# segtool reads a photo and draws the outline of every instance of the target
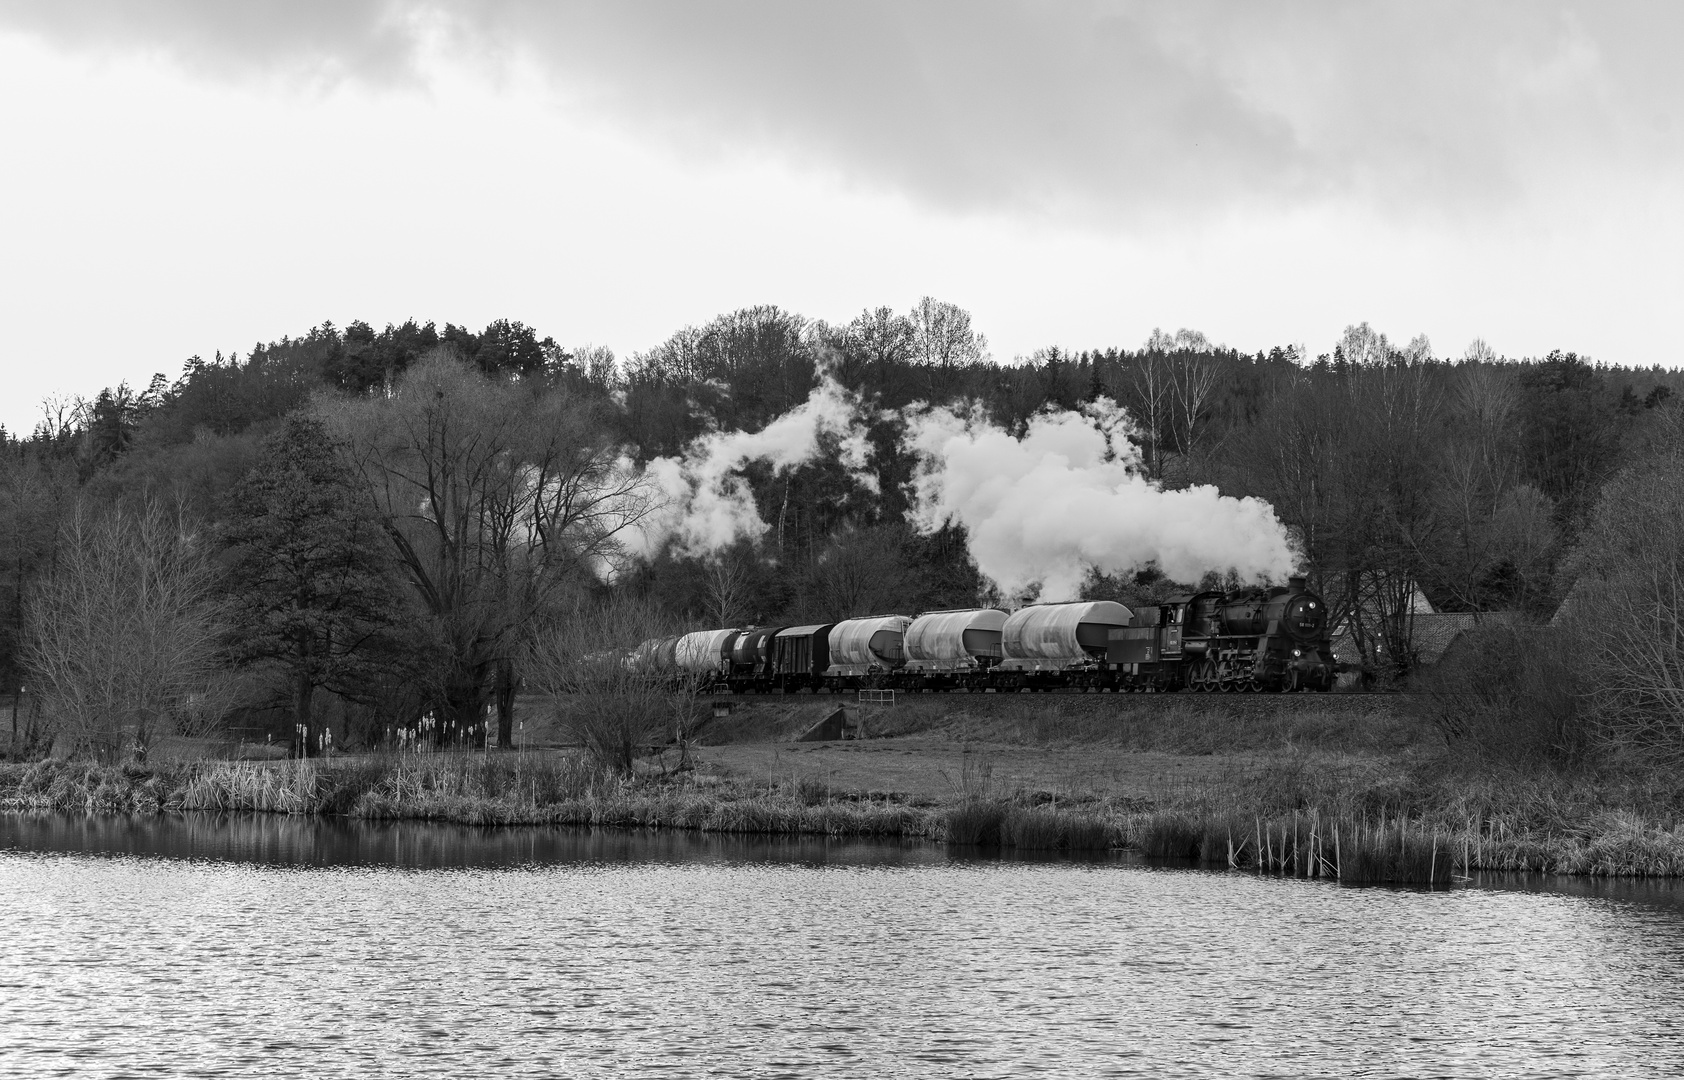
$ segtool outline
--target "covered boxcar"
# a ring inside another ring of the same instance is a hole
[[[829,666],[828,636],[832,624],[822,624],[787,628],[780,631],[772,638],[772,658],[773,680],[775,687],[786,692],[805,690],[817,691],[823,684],[826,670]]]

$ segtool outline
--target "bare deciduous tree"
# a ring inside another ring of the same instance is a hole
[[[1145,442],[1147,476],[1162,477],[1162,445],[1170,396],[1170,378],[1167,359],[1160,351],[1149,349],[1134,362],[1130,369],[1130,387],[1132,394],[1127,403],[1141,426],[1141,433]]]
[[[703,565],[703,598],[705,605],[705,615],[710,625],[723,628],[737,625],[745,616],[745,609],[751,592],[752,578],[749,561],[753,556],[733,548],[718,553],[708,558]]]
[[[904,533],[898,524],[861,530],[846,529],[817,551],[808,578],[808,606],[811,611],[831,621],[895,611],[913,585],[902,554],[905,546]]]
[[[79,512],[65,526],[55,567],[38,585],[30,606],[26,657],[50,714],[79,749],[110,759],[127,751],[142,760],[158,733],[202,734],[219,720],[236,686],[223,661],[226,621],[206,543],[182,518],[149,501],[136,512],[113,511],[99,521]]]
[[[909,316],[912,327],[912,357],[917,362],[939,368],[951,368],[979,362],[987,358],[987,338],[973,329],[970,314],[958,306],[926,296],[915,305]]]
[[[1337,345],[1337,350],[1351,366],[1361,368],[1384,364],[1390,359],[1392,350],[1386,335],[1375,330],[1365,321],[1356,325],[1347,325]]]
[[[368,491],[399,562],[432,620],[448,661],[439,681],[440,707],[449,724],[464,730],[478,723],[488,695],[497,703],[499,744],[510,746],[520,632],[525,623],[567,590],[597,578],[620,557],[620,536],[653,508],[648,479],[631,466],[587,405],[558,392],[545,393],[480,376],[442,349],[406,371],[390,398],[334,402],[321,406],[322,417],[347,450]]]
[[[613,772],[630,773],[636,761],[654,747],[677,742],[682,759],[695,718],[696,684],[670,673],[656,673],[628,664],[628,659],[641,643],[676,630],[669,619],[648,601],[621,595],[599,602],[582,599],[529,624],[526,637],[528,684],[550,699],[558,726],[597,764]]]
[[[1219,383],[1221,371],[1208,354],[1183,351],[1176,354],[1170,367],[1171,398],[1173,406],[1171,421],[1173,437],[1181,455],[1188,460],[1194,459],[1206,427],[1207,414],[1212,397]]]
[[[1569,622],[1588,645],[1587,669],[1595,673],[1592,694],[1602,737],[1617,748],[1639,748],[1675,762],[1684,759],[1684,415],[1674,408],[1663,415],[1662,445],[1652,459],[1623,473],[1608,484],[1578,548],[1563,567],[1564,575],[1576,581]]]

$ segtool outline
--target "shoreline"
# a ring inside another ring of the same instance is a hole
[[[487,827],[536,826],[671,830],[717,834],[910,840],[987,849],[1074,854],[1127,851],[1145,857],[1295,876],[1337,877],[1348,882],[1449,886],[1456,877],[1481,872],[1524,872],[1580,877],[1667,878],[1684,876],[1684,831],[1627,811],[1607,811],[1587,828],[1516,827],[1504,816],[1469,817],[1458,826],[1442,813],[1358,812],[1335,805],[1281,808],[1240,790],[1161,802],[1128,798],[1063,800],[1044,792],[990,792],[986,765],[956,779],[953,797],[938,801],[891,792],[840,791],[799,774],[769,783],[689,772],[608,778],[563,755],[424,754],[255,763],[214,761],[167,763],[150,768],[57,761],[0,765],[0,811],[124,815],[252,812],[356,821],[412,821]]]

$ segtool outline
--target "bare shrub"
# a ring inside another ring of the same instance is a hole
[[[1513,765],[1565,765],[1577,762],[1588,748],[1590,729],[1584,698],[1583,659],[1570,633],[1558,629],[1485,626],[1468,633],[1438,665],[1417,675],[1417,708],[1436,726],[1451,747],[1486,762]]]
[[[1608,483],[1578,548],[1564,565],[1563,574],[1575,584],[1566,604],[1569,624],[1585,645],[1578,662],[1596,675],[1589,686],[1597,737],[1612,752],[1641,754],[1668,763],[1684,762],[1684,411],[1675,408],[1658,415],[1645,460]]]
[[[45,710],[77,749],[109,760],[127,752],[142,760],[156,735],[165,733],[206,734],[221,721],[241,690],[224,662],[225,610],[216,593],[216,576],[204,543],[181,516],[148,501],[137,511],[115,510],[98,520],[78,511],[64,528],[57,563],[38,585],[30,603],[25,657],[41,689]]]
[[[634,670],[626,660],[640,643],[671,631],[670,621],[651,603],[635,598],[618,596],[599,602],[583,600],[532,624],[527,639],[528,683],[551,699],[559,727],[602,767],[625,774],[653,747],[677,742],[681,755],[695,720],[696,690],[690,681]]]
[[[1684,758],[1684,564],[1684,559],[1647,559],[1620,569],[1605,580],[1598,601],[1608,610],[1578,616],[1574,625],[1588,642],[1597,670],[1603,674],[1593,691],[1598,732],[1611,747],[1639,749],[1673,760]]]

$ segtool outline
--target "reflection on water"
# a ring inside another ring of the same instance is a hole
[[[267,817],[126,820],[0,817],[0,1074],[194,1075],[833,1076],[1168,1076],[1675,1075],[1684,1070],[1684,923],[1673,886],[1582,884],[1541,892],[1535,880],[1446,893],[1391,891],[1122,864],[950,860],[934,847],[640,834],[335,823]]]
[[[10,850],[228,860],[287,866],[344,867],[378,866],[420,869],[520,867],[534,864],[637,861],[690,863],[726,860],[752,860],[820,865],[839,859],[856,864],[912,865],[942,860],[939,850],[921,842],[861,843],[806,836],[792,837],[730,836],[671,830],[476,827],[408,821],[377,822],[261,814],[102,817],[38,814],[0,814],[0,851]]]

